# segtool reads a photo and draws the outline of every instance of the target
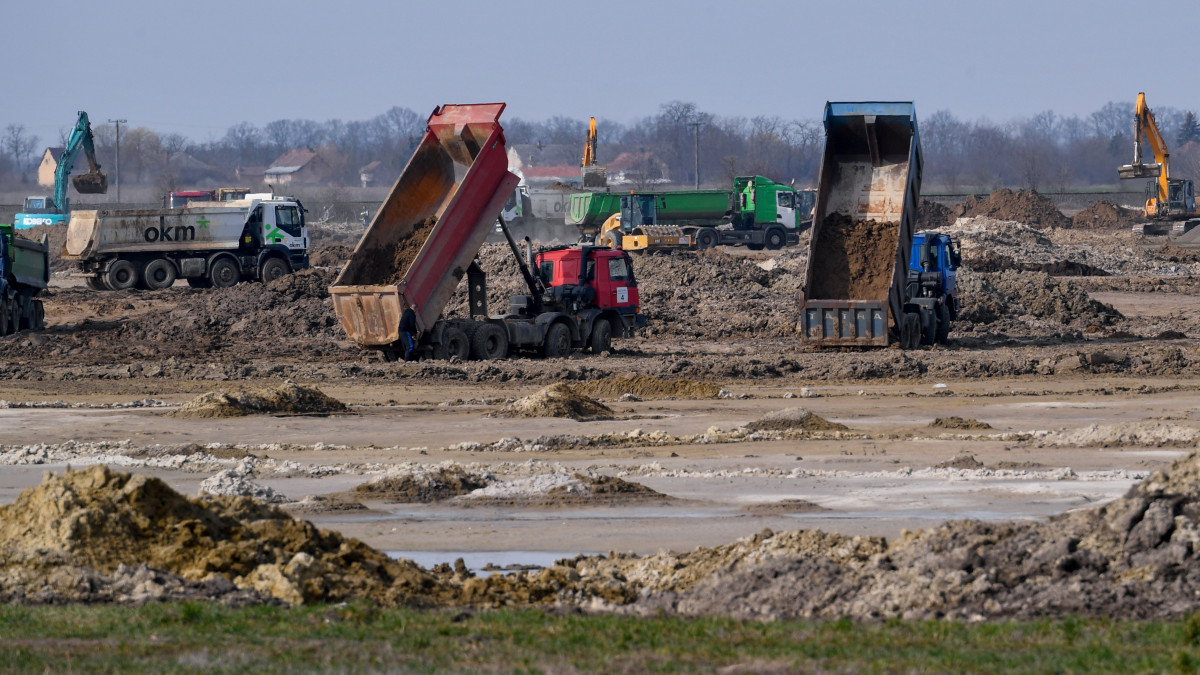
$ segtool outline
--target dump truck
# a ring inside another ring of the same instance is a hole
[[[365,349],[377,350],[384,360],[396,360],[405,350],[400,325],[406,308],[412,309],[417,329],[415,351],[419,358],[464,359],[496,359],[523,352],[559,358],[580,347],[599,353],[609,349],[612,337],[626,337],[646,322],[640,311],[638,289],[631,260],[624,252],[595,247],[558,247],[542,250],[534,257],[528,239],[524,256],[500,214],[505,201],[520,181],[508,168],[504,133],[499,121],[505,103],[441,105],[429,117],[425,135],[330,289],[336,315],[347,336]],[[497,220],[529,293],[511,297],[505,314],[488,314],[486,273],[477,262],[478,253]],[[445,317],[443,311],[465,276],[470,317]]]
[[[86,285],[94,290],[122,290],[136,287],[151,290],[168,288],[181,278],[194,288],[227,287],[244,280],[270,281],[308,266],[308,239],[303,206],[297,199],[252,194],[255,198],[218,203],[201,201],[181,208],[118,210],[75,210],[68,227],[64,258],[76,262],[76,275],[84,277]]]
[[[824,114],[826,141],[819,176],[802,306],[802,341],[811,346],[885,346],[896,341],[905,349],[948,339],[949,327],[959,311],[954,272],[959,260],[957,245],[947,236],[931,233],[914,238],[922,170],[922,158],[915,109],[911,102],[827,102]]]
[[[0,224],[0,337],[28,329],[41,330],[44,326],[44,310],[42,301],[35,296],[47,287],[49,278],[49,263],[48,248],[45,234],[39,243],[15,235],[13,224]]]

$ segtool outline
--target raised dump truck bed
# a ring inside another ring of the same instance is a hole
[[[802,315],[803,339],[807,344],[837,346],[886,346],[891,338],[900,339],[906,314],[911,313],[906,288],[920,189],[922,162],[914,104],[907,102],[826,103],[824,118],[826,144],[819,174]]]
[[[330,290],[336,313],[349,338],[366,348],[395,344],[400,338],[399,325],[405,299],[413,308],[421,332],[431,331],[492,228],[507,196],[514,190],[520,179],[508,171],[504,138],[498,119],[506,104],[443,105],[430,116],[427,132]]]

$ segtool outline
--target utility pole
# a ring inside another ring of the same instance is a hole
[[[700,185],[699,164],[699,132],[702,122],[691,122],[687,124],[692,128],[694,135],[694,179],[695,189],[699,189]]]
[[[116,195],[118,205],[121,201],[120,194],[120,124],[127,123],[127,119],[109,119],[108,122],[116,125],[116,154],[115,161],[116,171],[115,169],[116,179],[115,181],[117,190]]]

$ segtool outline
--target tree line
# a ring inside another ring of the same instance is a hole
[[[1133,153],[1133,102],[1111,102],[1087,116],[1062,116],[1048,110],[1029,117],[1005,122],[963,120],[946,109],[918,118],[925,161],[924,183],[928,189],[981,192],[1005,186],[1050,191],[1117,184],[1116,165],[1130,163]],[[260,126],[245,122],[230,127],[219,140],[198,143],[178,133],[159,133],[142,125],[123,128],[120,136],[121,180],[128,185],[157,185],[164,190],[185,187],[179,157],[187,156],[211,168],[210,180],[233,183],[238,167],[265,167],[290,149],[307,148],[318,151],[332,171],[333,185],[357,186],[361,167],[378,160],[382,179],[389,183],[402,169],[424,133],[425,116],[398,105],[365,121],[282,119]],[[814,185],[824,136],[817,119],[789,119],[777,116],[720,116],[702,111],[692,102],[674,101],[661,105],[656,113],[630,123],[598,120],[598,163],[603,165],[625,152],[653,158],[665,165],[671,182],[684,187],[698,181],[705,185],[727,185],[738,175],[761,174],[783,183]],[[11,187],[36,181],[36,166],[46,145],[65,145],[68,127],[56,139],[42,139],[28,133],[21,124],[8,124],[0,137],[0,184]],[[1165,106],[1154,109],[1158,124],[1171,149],[1175,176],[1200,175],[1200,124],[1193,112]],[[538,121],[515,118],[503,122],[509,144],[564,145],[582,150],[588,121],[557,116]],[[106,169],[112,168],[117,140],[113,124],[93,125],[99,159]]]

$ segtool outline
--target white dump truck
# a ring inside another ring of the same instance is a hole
[[[248,199],[225,202],[196,202],[186,208],[162,209],[73,211],[65,245],[65,259],[77,261],[77,275],[85,277],[87,285],[94,290],[153,289],[168,288],[180,277],[193,287],[228,287],[244,280],[268,281],[308,266],[308,235],[305,224],[305,210],[298,200],[251,194]]]

